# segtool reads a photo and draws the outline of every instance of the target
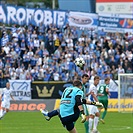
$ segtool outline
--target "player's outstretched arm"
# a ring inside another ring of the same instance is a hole
[[[83,101],[83,105],[84,104],[94,105],[98,107],[103,108],[103,104],[98,102],[92,102],[86,99],[81,100]]]

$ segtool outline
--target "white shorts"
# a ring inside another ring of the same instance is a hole
[[[1,106],[2,107],[8,109],[10,108],[10,102],[2,101]]]
[[[96,106],[92,105],[87,105],[89,111],[89,115],[94,115],[98,112],[99,112],[98,108]]]

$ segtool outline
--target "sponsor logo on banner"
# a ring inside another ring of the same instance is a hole
[[[34,81],[34,83],[33,81],[31,85],[32,87],[32,99],[48,99],[46,98],[50,99],[57,98],[61,98],[62,93],[66,87],[71,86],[72,84],[68,82],[56,82],[52,81],[48,82],[38,81]]]
[[[72,12],[72,11],[68,13],[68,21],[71,26],[73,26],[91,28],[91,27],[96,28],[98,23],[97,19],[98,21],[98,15],[96,14],[91,14],[80,12]]]
[[[39,86],[36,86],[37,93],[39,97],[51,97],[53,93],[55,86],[52,86],[49,90],[45,85],[42,90],[41,88],[40,90]]]
[[[99,16],[99,23],[98,28],[99,30],[104,29],[104,31],[109,32],[117,32],[115,31],[123,33],[126,32],[133,32],[133,19],[132,15],[115,14],[106,14],[100,13]]]
[[[10,110],[13,111],[39,111],[41,109],[53,110],[55,105],[55,99],[49,99],[45,100],[30,100],[16,101],[12,101],[11,99]]]
[[[120,111],[132,111],[133,109],[133,99],[120,99]],[[109,99],[108,110],[109,111],[118,111],[118,99]]]
[[[12,94],[16,101],[17,100],[31,100],[31,81],[29,80],[9,80],[11,89],[12,90]]]

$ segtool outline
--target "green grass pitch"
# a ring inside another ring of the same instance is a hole
[[[49,121],[46,121],[42,114],[39,112],[9,112],[9,113],[5,115],[5,117],[1,120],[0,121],[0,133],[67,133],[66,129],[64,128],[60,122],[59,118],[57,116],[53,118]],[[99,123],[98,128],[100,132],[101,133],[133,133],[133,114],[131,113],[112,113],[108,112],[108,113],[105,120],[106,123],[105,124]],[[76,123],[76,125],[75,125],[78,131],[78,133],[85,133],[84,126],[81,122],[80,124],[80,117],[79,119]]]

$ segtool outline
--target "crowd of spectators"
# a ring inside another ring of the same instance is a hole
[[[102,30],[101,31],[93,30],[94,29],[83,30],[79,32],[79,28],[69,26],[69,23],[65,26],[60,28],[55,25],[50,24],[49,26],[45,27],[42,25],[36,27],[32,25],[24,26],[16,26],[15,24],[8,30],[4,25],[1,29],[0,44],[0,87],[3,87],[8,79],[32,80],[53,81],[70,81],[77,77],[82,75],[83,73],[87,73],[92,80],[95,75],[99,75],[103,80],[105,77],[109,77],[116,81],[119,73],[133,73],[133,34],[129,33],[122,33],[124,34],[116,33],[107,33]],[[76,57],[83,57],[86,63],[83,70],[75,66],[74,61]]]

